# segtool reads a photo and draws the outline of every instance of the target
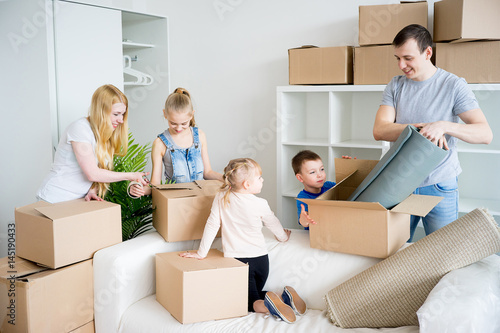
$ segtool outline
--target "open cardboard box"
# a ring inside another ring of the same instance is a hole
[[[93,321],[93,268],[91,259],[75,264],[54,270],[39,266],[32,262],[18,257],[5,257],[0,259],[0,332],[5,333],[67,332],[71,332]]]
[[[335,159],[336,185],[315,199],[297,199],[308,204],[309,215],[316,221],[316,225],[310,224],[310,247],[337,252],[380,258],[386,258],[396,252],[410,238],[410,215],[424,216],[441,201],[441,197],[418,195],[411,195],[402,202],[391,209],[387,209],[377,202],[345,201],[370,172],[378,162],[374,160],[342,159]]]
[[[81,199],[53,204],[41,201],[15,209],[16,233],[16,255],[54,269],[80,261],[92,258],[95,252],[101,249],[122,242],[121,209],[120,205],[104,201],[87,201]]]
[[[167,242],[171,242],[201,239],[203,234],[205,225],[210,213],[212,205],[215,195],[222,185],[221,181],[213,180],[200,180],[195,182],[185,183],[160,185],[154,186],[152,191],[153,219],[153,226],[162,236]]]
[[[178,252],[156,254],[156,300],[165,307],[175,319],[184,324],[210,320],[231,318],[248,315],[248,265],[233,258],[225,258],[219,250],[211,249],[206,258],[202,260],[180,257]]]

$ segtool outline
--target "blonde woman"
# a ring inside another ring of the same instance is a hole
[[[113,172],[113,159],[115,155],[123,156],[127,152],[128,140],[128,101],[126,97],[119,89],[112,85],[103,85],[93,93],[88,117],[81,118],[69,125],[61,137],[50,172],[43,182],[37,193],[38,199],[53,203],[82,198],[101,201],[105,194],[109,183],[126,180],[139,182],[147,186],[147,182],[142,178],[147,174],[140,172]]]

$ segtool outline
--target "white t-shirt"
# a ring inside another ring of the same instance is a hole
[[[205,226],[204,232],[198,252],[201,257],[205,258],[220,227],[222,227],[222,241],[224,257],[247,258],[251,258],[261,256],[268,253],[262,229],[263,225],[270,229],[279,241],[287,241],[287,236],[279,220],[271,210],[267,201],[252,194],[244,194],[231,192],[230,197],[230,203],[224,207],[222,199],[226,192],[219,192],[215,196],[209,217]]]
[[[70,124],[61,137],[54,159],[51,170],[43,182],[37,193],[38,198],[48,202],[54,203],[82,198],[87,194],[93,183],[87,179],[76,159],[72,146],[72,142],[90,143],[95,157],[95,151],[96,141],[89,122],[86,118],[82,118]]]

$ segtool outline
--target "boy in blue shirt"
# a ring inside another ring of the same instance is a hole
[[[292,159],[292,167],[297,179],[303,184],[304,188],[297,196],[297,198],[314,199],[329,189],[335,186],[335,182],[326,181],[326,174],[321,157],[317,154],[309,150],[303,150],[296,154]],[[314,220],[309,217],[308,213],[308,205],[302,202],[297,200],[298,223],[307,230],[309,229],[309,224],[317,224]]]

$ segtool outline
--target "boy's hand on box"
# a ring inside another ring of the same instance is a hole
[[[188,252],[182,252],[184,253],[179,253],[179,256],[187,258],[193,258],[201,260],[205,258],[203,257],[202,257],[196,252],[192,253]]]
[[[311,224],[317,224],[309,215],[307,211],[306,212],[305,207],[302,203],[301,206],[301,213],[299,221],[300,223],[303,227],[307,227]]]
[[[354,158],[348,155],[342,155],[342,158],[345,159],[357,159],[355,156]]]

